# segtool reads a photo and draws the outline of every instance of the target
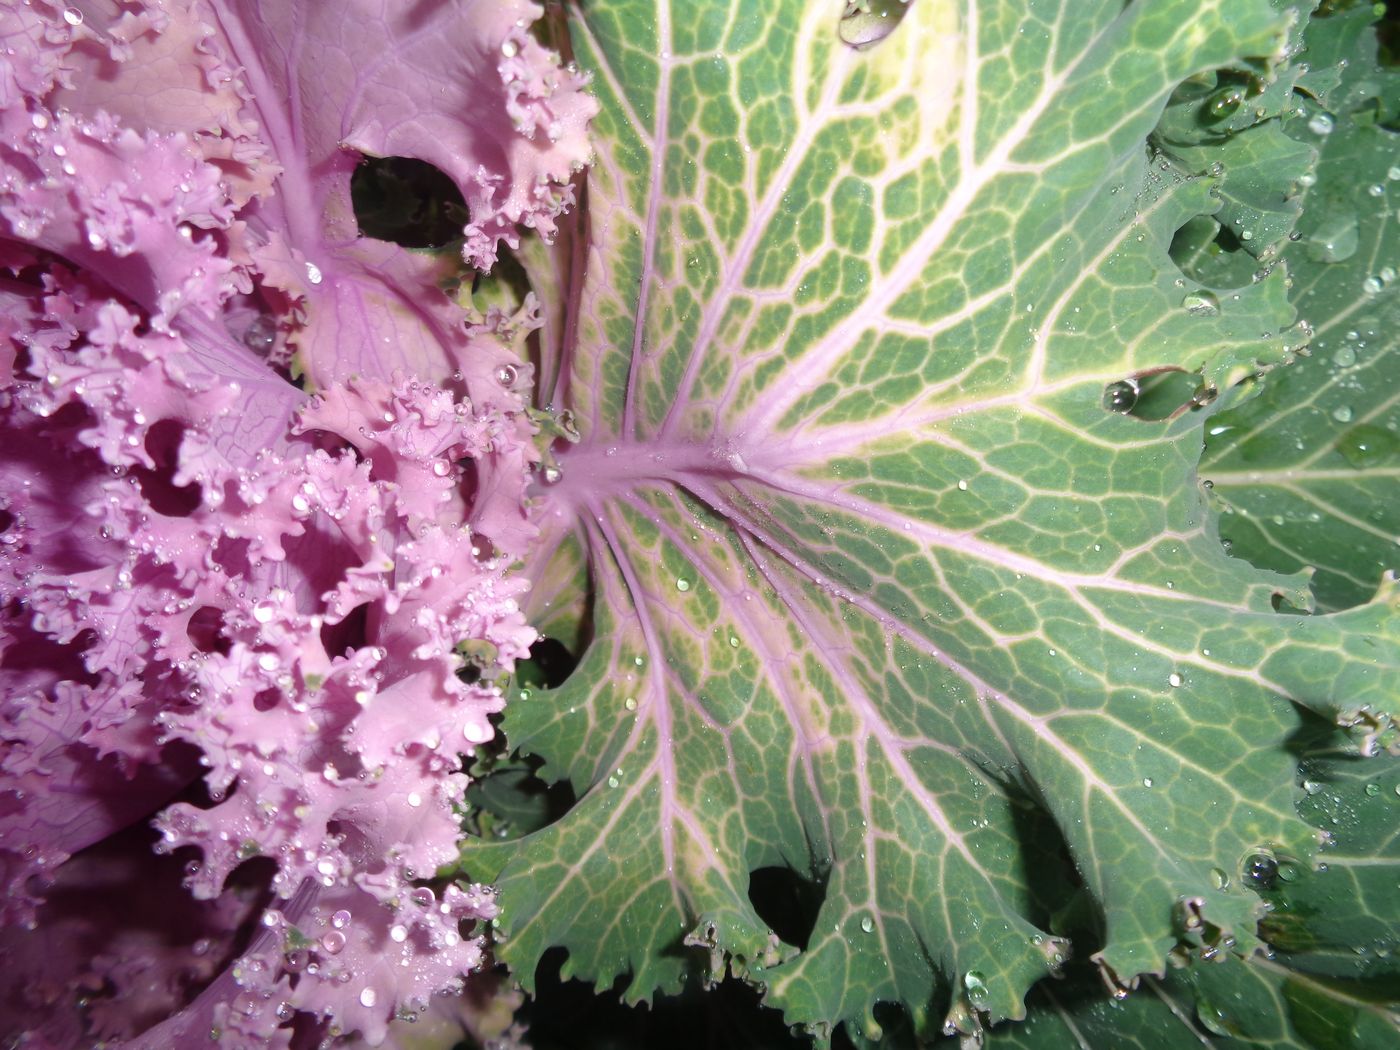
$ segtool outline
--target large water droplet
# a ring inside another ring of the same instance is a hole
[[[1206,1029],[1214,1034],[1224,1037],[1229,1037],[1234,1034],[1227,1016],[1221,1009],[1205,999],[1197,1001],[1196,1012],[1199,1020]]]
[[[1246,856],[1242,868],[1243,879],[1250,885],[1260,889],[1272,889],[1276,883],[1279,872],[1279,865],[1271,851],[1262,850]]]
[[[1227,872],[1220,868],[1216,867],[1211,870],[1211,875],[1212,885],[1218,890],[1223,890],[1229,887],[1230,878]]]
[[[510,364],[505,364],[496,370],[495,375],[496,381],[503,387],[512,387],[518,378],[518,372],[515,366]]]
[[[1135,406],[1139,395],[1139,386],[1135,380],[1129,379],[1108,384],[1104,390],[1102,401],[1103,406],[1107,411],[1126,414]]]
[[[1190,315],[1206,317],[1217,316],[1220,312],[1220,303],[1218,297],[1208,289],[1201,289],[1185,295],[1182,301],[1182,305]]]
[[[676,589],[681,592],[686,592],[690,590],[691,586],[691,582],[686,577],[678,577],[675,582]]]
[[[1211,96],[1205,105],[1202,115],[1208,123],[1216,123],[1224,120],[1237,111],[1244,100],[1244,90],[1238,86],[1232,86],[1222,89]]]
[[[868,934],[873,932],[874,928],[874,923],[872,918],[868,914],[860,919],[860,926],[863,932]]]
[[[1339,422],[1345,423],[1350,421],[1353,417],[1353,411],[1351,407],[1347,405],[1340,405],[1333,409],[1331,414],[1333,419]]]
[[[63,18],[68,25],[75,27],[82,25],[84,21],[84,15],[82,11],[71,7],[65,9],[63,13]]]
[[[1314,262],[1335,263],[1344,261],[1356,253],[1359,245],[1358,218],[1354,213],[1347,211],[1327,213],[1308,239],[1307,254]]]
[[[963,985],[969,1003],[975,1007],[980,1008],[990,1000],[990,993],[985,983],[985,978],[983,974],[977,971],[968,971],[963,978]]]
[[[273,349],[275,342],[277,327],[276,321],[270,315],[258,315],[243,333],[242,340],[248,348],[261,355],[266,355]]]
[[[870,48],[892,33],[906,13],[909,5],[908,0],[869,0],[865,4],[847,1],[844,13],[838,24],[838,36],[845,43],[858,50]]]
[[[1324,112],[1319,112],[1312,117],[1308,122],[1308,129],[1317,135],[1324,136],[1329,135],[1334,129],[1334,122],[1332,117],[1328,114]]]
[[[1347,430],[1336,442],[1336,448],[1355,469],[1371,469],[1392,464],[1400,460],[1400,436],[1384,427],[1364,423]]]

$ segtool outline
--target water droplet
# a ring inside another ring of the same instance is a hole
[[[963,985],[969,1003],[976,1008],[980,1008],[988,1002],[990,994],[985,982],[985,976],[977,971],[968,971],[963,978]]]
[[[738,637],[734,635],[729,635],[728,642],[731,648],[738,648],[740,644],[740,641]]]
[[[1346,431],[1336,442],[1336,448],[1351,465],[1358,469],[1365,469],[1393,463],[1400,460],[1400,436],[1385,427],[1363,423]]]
[[[367,987],[361,991],[359,998],[360,1004],[366,1008],[370,1008],[374,1007],[377,1001],[377,992],[372,988]]]
[[[686,577],[677,577],[675,584],[676,589],[681,592],[686,592],[690,590],[691,586],[691,582]]]
[[[860,921],[860,927],[862,931],[868,934],[873,932],[874,928],[874,923],[872,917],[866,914]]]
[[[1217,92],[1207,101],[1203,115],[1208,122],[1216,123],[1224,120],[1237,111],[1244,100],[1244,93],[1242,88],[1238,86],[1231,86]]]
[[[266,355],[272,350],[275,344],[277,325],[275,319],[268,315],[260,315],[244,330],[242,341],[248,348],[261,355]]]
[[[1271,889],[1276,883],[1279,873],[1279,864],[1270,851],[1258,851],[1246,857],[1242,867],[1243,878],[1252,886],[1262,889]]]
[[[1303,790],[1309,795],[1315,795],[1320,793],[1323,789],[1324,785],[1316,780],[1306,779],[1302,783]]]
[[[1353,366],[1357,360],[1355,349],[1350,346],[1342,345],[1332,356],[1332,360],[1335,365],[1342,368],[1347,368]]]
[[[63,18],[67,24],[74,27],[81,26],[84,21],[84,15],[82,11],[72,7],[64,9]]]
[[[308,260],[305,264],[305,269],[308,281],[313,285],[318,285],[322,283],[323,279],[323,274],[319,267]]]
[[[1374,797],[1378,795],[1380,790],[1379,786],[1374,783],[1367,783],[1364,788],[1364,793],[1370,797]]]
[[[638,707],[638,703],[635,697],[628,696],[624,701],[624,706],[627,711],[636,711]]]
[[[1333,409],[1331,414],[1333,419],[1339,422],[1345,423],[1350,421],[1353,417],[1353,411],[1351,407],[1346,405],[1340,405]]]
[[[1144,787],[1149,788],[1153,787],[1154,783],[1153,779],[1150,777],[1143,777],[1142,783]]]
[[[1230,885],[1230,879],[1228,873],[1223,869],[1216,867],[1211,870],[1211,875],[1212,885],[1218,890],[1225,890]]]
[[[337,955],[343,950],[347,942],[345,935],[339,931],[333,930],[328,932],[321,938],[320,943],[323,949],[330,955]]]
[[[491,739],[494,734],[490,724],[472,719],[464,723],[462,731],[465,739],[472,744],[481,744]]]
[[[256,622],[260,624],[267,624],[272,620],[275,614],[275,608],[269,603],[260,603],[253,608],[253,617]]]
[[[429,887],[418,887],[411,891],[409,898],[411,902],[420,907],[425,908],[431,907],[436,899],[434,892]]]
[[[1332,117],[1328,114],[1324,112],[1319,112],[1312,117],[1308,122],[1308,128],[1315,134],[1321,136],[1329,135],[1333,130],[1335,125]]]
[[[416,792],[410,792],[406,797],[406,801],[409,806],[413,808],[417,808],[421,806],[422,802],[422,797],[420,793]]]
[[[872,47],[892,33],[902,19],[908,6],[907,0],[871,0],[863,5],[847,5],[848,12],[838,22],[838,37],[857,51]]]
[[[1168,675],[1168,682],[1171,687],[1179,687],[1183,684],[1184,678],[1179,674],[1174,672]]]
[[[337,929],[343,929],[349,924],[352,918],[351,913],[347,910],[342,909],[335,912],[331,918],[331,925]]]
[[[542,474],[543,481],[547,484],[551,485],[556,484],[562,479],[563,474],[561,469],[557,466],[551,464],[544,467]]]
[[[1208,289],[1201,289],[1187,294],[1183,297],[1182,305],[1189,315],[1196,316],[1208,317],[1220,315],[1220,305],[1218,297]]]
[[[1229,1037],[1233,1035],[1228,1018],[1219,1008],[1205,999],[1200,999],[1196,1005],[1196,1011],[1198,1018],[1203,1026],[1214,1034],[1225,1037]]]
[[[1380,184],[1372,184],[1367,189],[1368,194],[1376,198],[1383,196],[1385,192],[1384,186]]]
[[[506,364],[498,368],[495,373],[495,379],[501,386],[509,388],[513,386],[518,378],[518,371],[514,365]]]
[[[1127,413],[1136,405],[1139,394],[1139,386],[1136,380],[1130,379],[1107,384],[1103,392],[1102,405],[1106,410],[1119,413]]]
[[[1361,287],[1364,294],[1371,295],[1376,295],[1380,293],[1384,286],[1380,277],[1376,276],[1369,276],[1362,281]]]
[[[617,788],[620,782],[616,776],[609,776],[607,783],[609,788]]]
[[[1342,262],[1354,255],[1359,247],[1358,217],[1350,211],[1339,211],[1325,214],[1318,226],[1309,236],[1307,244],[1307,254],[1313,261],[1328,263]]]
[[[402,943],[406,941],[408,936],[408,931],[406,927],[401,924],[395,924],[389,928],[389,934],[392,940],[398,943]]]

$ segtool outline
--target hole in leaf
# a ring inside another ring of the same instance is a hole
[[[1169,251],[1170,258],[1186,276],[1202,284],[1217,288],[1228,289],[1246,286],[1253,281],[1259,262],[1245,250],[1243,244],[1232,230],[1222,225],[1209,215],[1197,215],[1176,230]]]
[[[858,50],[868,49],[889,36],[903,19],[909,8],[910,0],[848,0],[838,26],[838,35],[843,42]]]
[[[196,650],[203,653],[218,653],[225,656],[230,650],[230,642],[221,635],[222,611],[214,606],[204,606],[195,611],[190,617],[187,626],[187,634]]]
[[[758,990],[743,982],[729,977],[707,990],[697,981],[688,982],[678,995],[655,995],[648,1008],[628,1007],[619,1000],[632,976],[624,975],[609,989],[598,995],[584,982],[564,976],[568,972],[566,951],[556,947],[544,953],[536,970],[536,991],[516,1015],[528,1028],[532,1050],[638,1050],[659,1047],[674,1050],[811,1050],[812,1040],[790,1032],[779,1011],[762,1006]],[[839,1039],[833,1040],[833,1050],[851,1047]]]
[[[369,603],[363,603],[355,608],[344,618],[337,623],[323,623],[320,632],[321,641],[327,655],[332,658],[344,655],[348,649],[357,649],[367,644],[368,620]]]
[[[542,637],[531,647],[528,660],[517,663],[517,677],[522,685],[551,689],[561,686],[577,665],[577,659],[559,640],[549,637]]]
[[[826,896],[826,874],[818,880],[805,878],[789,867],[764,867],[751,872],[748,894],[750,901],[761,918],[782,940],[803,950],[807,948],[818,914]]]
[[[470,808],[466,830],[482,838],[504,840],[518,838],[548,826],[563,817],[576,804],[575,794],[566,779],[550,785],[537,773],[543,763],[532,756],[517,758],[486,758],[468,770],[473,779],[467,790],[466,798]]]
[[[174,419],[163,419],[151,426],[146,434],[145,447],[155,464],[155,468],[135,467],[129,473],[137,482],[144,497],[156,513],[169,517],[186,517],[198,508],[202,500],[202,489],[196,484],[178,486],[172,481],[178,465],[178,454],[183,436],[183,426]]]
[[[351,178],[351,197],[356,219],[363,235],[417,249],[440,248],[459,238],[468,219],[466,204],[459,189],[450,177],[429,163],[410,157],[366,158]]]

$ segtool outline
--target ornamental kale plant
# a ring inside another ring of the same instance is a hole
[[[1400,935],[1400,589],[1399,90],[1367,6],[1287,0],[879,0],[750,4],[711,0],[462,0],[424,5],[23,0],[0,13],[0,258],[4,307],[0,855],[6,889],[0,1031],[35,1046],[642,1046],[701,1031],[707,1003],[742,1003],[748,1019],[708,1033],[726,1045],[1396,1047]],[[559,1030],[554,968],[641,1010]]]

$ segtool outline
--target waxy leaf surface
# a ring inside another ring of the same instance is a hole
[[[1178,228],[1221,207],[1211,179],[1154,154],[1147,139],[1183,79],[1236,64],[1267,73],[1283,52],[1289,20],[1264,2],[917,2],[882,41],[856,50],[838,35],[839,5],[601,0],[574,11],[574,50],[600,103],[583,225],[564,233],[553,257],[573,260],[574,293],[547,310],[541,400],[573,410],[582,436],[541,491],[536,620],[552,633],[588,639],[577,668],[559,688],[519,690],[503,721],[511,744],[543,758],[542,776],[570,780],[579,802],[559,821],[519,840],[469,846],[464,869],[501,887],[501,954],[527,986],[545,950],[567,948],[566,972],[605,986],[624,976],[629,1001],[676,989],[693,972],[746,976],[821,1042],[842,1022],[857,1039],[878,1039],[877,1002],[897,1003],[923,1033],[1023,1016],[1025,993],[1072,949],[1052,934],[1037,854],[1024,829],[1050,826],[1097,919],[1097,961],[1110,981],[1156,970],[1196,913],[1252,945],[1258,896],[1217,877],[1263,843],[1305,856],[1315,836],[1294,810],[1296,758],[1282,746],[1304,707],[1381,729],[1393,695],[1398,649],[1389,598],[1332,617],[1279,615],[1276,600],[1307,606],[1307,580],[1262,572],[1225,554],[1195,471],[1209,408],[1149,422],[1105,408],[1105,388],[1161,367],[1198,371],[1203,400],[1294,345],[1283,270],[1239,290],[1210,290],[1185,277],[1168,253]],[[792,869],[821,899],[810,928],[778,933],[750,899],[752,872]],[[589,608],[549,604],[586,577]]]

